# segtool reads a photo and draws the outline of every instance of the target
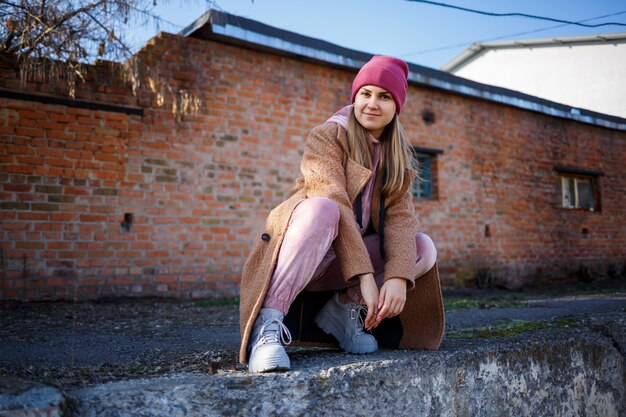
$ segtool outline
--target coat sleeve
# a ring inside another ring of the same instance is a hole
[[[409,189],[415,174],[412,170],[408,170],[408,176],[407,187],[401,192],[394,194],[386,205],[385,216],[385,226],[384,230],[386,259],[384,277],[385,281],[392,278],[402,278],[408,281],[407,290],[414,289],[417,270],[416,271],[417,254],[415,237],[418,230],[418,225],[411,193]]]
[[[327,123],[312,130],[306,142],[301,167],[307,197],[325,197],[335,202],[339,209],[340,215],[338,236],[333,242],[333,248],[340,264],[344,279],[348,280],[357,275],[374,272],[373,266],[358,228],[347,189],[348,185],[345,166],[348,161],[348,154],[347,150],[338,138],[339,126],[335,124]],[[371,176],[364,178],[363,187],[368,181]]]

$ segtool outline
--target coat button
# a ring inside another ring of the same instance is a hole
[[[263,233],[261,237],[261,238],[264,242],[268,242],[270,239],[270,235],[266,233]]]

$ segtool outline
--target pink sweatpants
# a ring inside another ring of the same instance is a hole
[[[331,246],[338,233],[339,209],[333,201],[319,197],[312,197],[305,200],[297,206],[293,213],[280,250],[277,263],[263,307],[276,308],[286,314],[298,294],[305,289],[311,291],[318,291],[347,289],[349,297],[357,303],[363,303],[358,280],[345,281],[342,275],[339,263]],[[418,277],[429,271],[435,264],[437,253],[432,241],[426,234],[418,233],[416,236]],[[379,288],[383,285],[384,261],[380,256],[378,235],[373,234],[362,237],[375,270],[374,275]]]

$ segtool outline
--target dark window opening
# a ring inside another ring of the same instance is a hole
[[[436,166],[437,164],[436,155],[444,152],[437,149],[418,147],[413,147],[413,156],[416,170],[418,174],[414,180],[412,194],[419,199],[437,199],[437,177]]]

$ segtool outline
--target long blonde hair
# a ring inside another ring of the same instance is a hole
[[[386,177],[382,190],[383,196],[388,196],[406,186],[405,169],[413,169],[413,160],[411,148],[405,135],[397,113],[392,120],[385,128],[380,138],[382,149],[380,162],[377,175],[382,175],[386,172]],[[350,149],[351,157],[354,161],[367,168],[372,170],[372,163],[368,147],[368,132],[357,120],[354,113],[354,107],[349,115],[347,136]]]

